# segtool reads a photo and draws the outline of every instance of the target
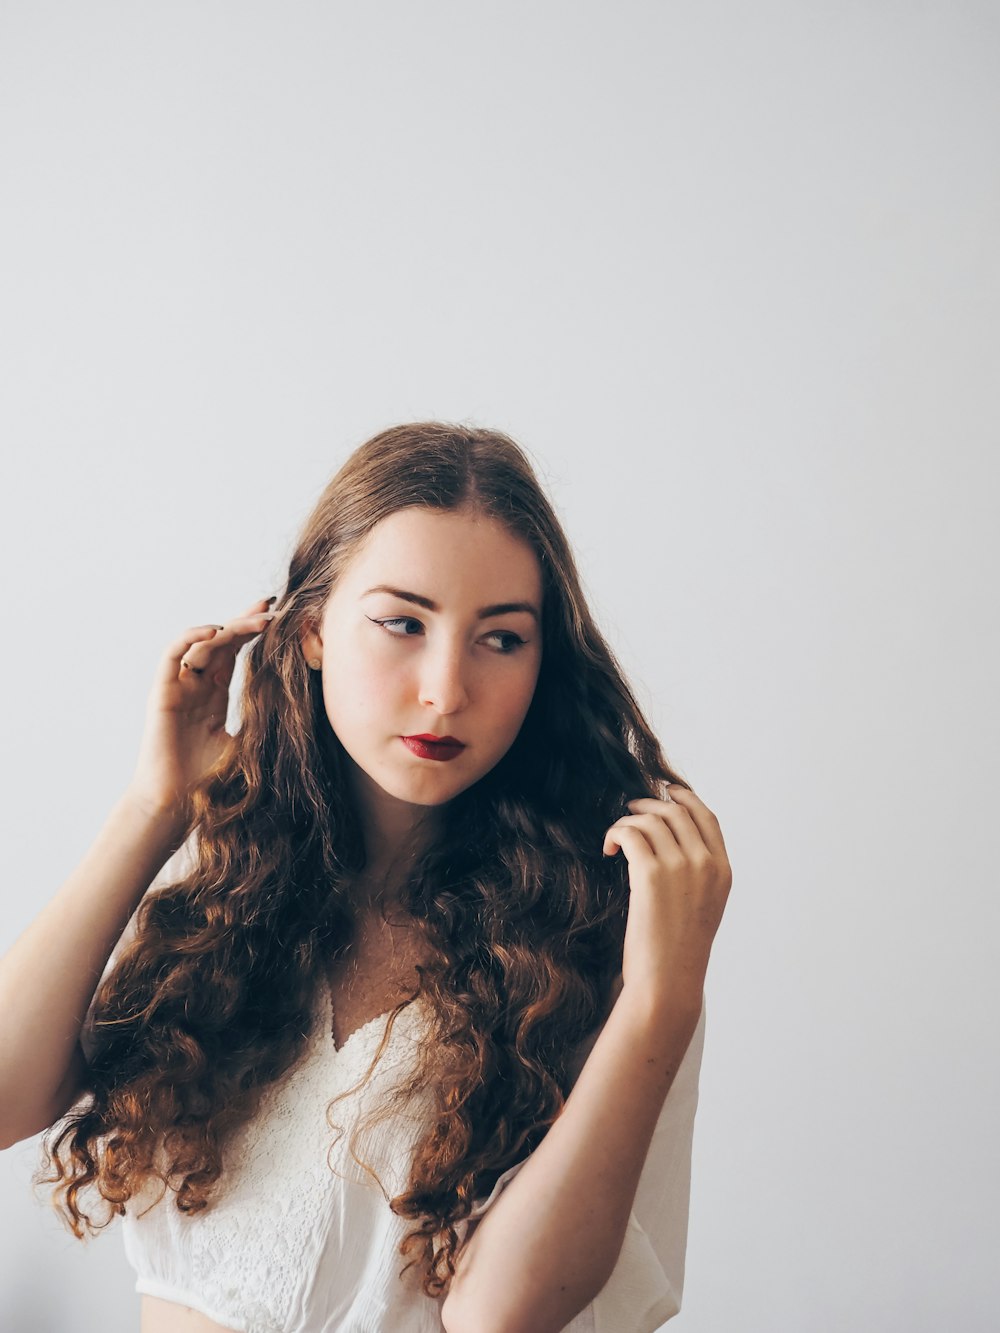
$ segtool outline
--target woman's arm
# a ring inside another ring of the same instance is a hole
[[[150,810],[127,792],[116,803],[90,849],[70,876],[0,960],[0,1149],[8,1147],[51,1126],[73,1103],[85,1063],[79,1049],[80,1031],[101,972],[144,891],[182,837],[182,824],[173,812]]]
[[[667,1094],[699,1022],[709,954],[733,879],[718,820],[693,791],[671,785],[667,801],[645,796],[628,803],[629,811],[605,835],[604,854],[623,851],[628,859],[630,895],[623,954],[622,991],[560,1114],[532,1154],[479,1221],[459,1259],[441,1315],[448,1333],[558,1333],[605,1285],[620,1254],[643,1167]]]
[[[456,1265],[457,1271],[441,1314],[448,1333],[558,1333],[604,1287],[617,1261],[654,1129],[671,1085],[696,1028],[701,1012],[701,994],[678,994],[674,1003],[639,1004],[625,991],[617,1001],[556,1121],[522,1168],[475,1227]]]

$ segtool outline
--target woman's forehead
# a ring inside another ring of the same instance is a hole
[[[356,597],[375,585],[414,591],[434,600],[532,601],[537,605],[541,594],[541,568],[536,554],[530,545],[495,519],[462,511],[444,511],[410,507],[388,516],[377,524],[343,574],[340,587]]]

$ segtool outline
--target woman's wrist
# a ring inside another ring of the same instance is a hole
[[[632,1012],[638,1020],[658,1026],[666,1020],[687,1019],[696,1025],[702,1009],[704,989],[704,974],[695,972],[674,974],[670,982],[654,986],[646,985],[629,987],[626,979],[617,1003]]]
[[[160,834],[166,843],[178,843],[185,832],[187,817],[186,811],[174,805],[164,805],[153,802],[135,789],[128,787],[122,793],[117,804],[120,810],[127,813],[132,819],[145,826],[149,832]]]

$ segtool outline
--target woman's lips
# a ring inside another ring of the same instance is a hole
[[[421,758],[445,761],[453,759],[459,755],[465,747],[460,743],[429,741],[417,737],[405,736],[401,738],[405,746],[414,754]]]

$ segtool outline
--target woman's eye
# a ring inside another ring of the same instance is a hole
[[[386,628],[388,632],[396,637],[411,637],[405,629],[401,634],[388,628],[389,626],[396,625],[415,625],[420,627],[420,622],[414,618],[406,617],[397,617],[380,620],[375,620],[374,623]]]
[[[406,627],[401,630],[389,627],[398,626],[408,627],[416,625],[418,631],[422,628],[420,620],[409,617],[397,617],[382,619],[369,618],[372,622],[384,628],[394,637],[414,637]],[[527,642],[511,631],[493,631],[485,637],[500,640],[500,644],[497,650],[501,655],[509,655]]]
[[[525,641],[512,632],[495,631],[486,637],[504,639],[499,651],[504,654],[514,652],[519,647],[524,645]]]

